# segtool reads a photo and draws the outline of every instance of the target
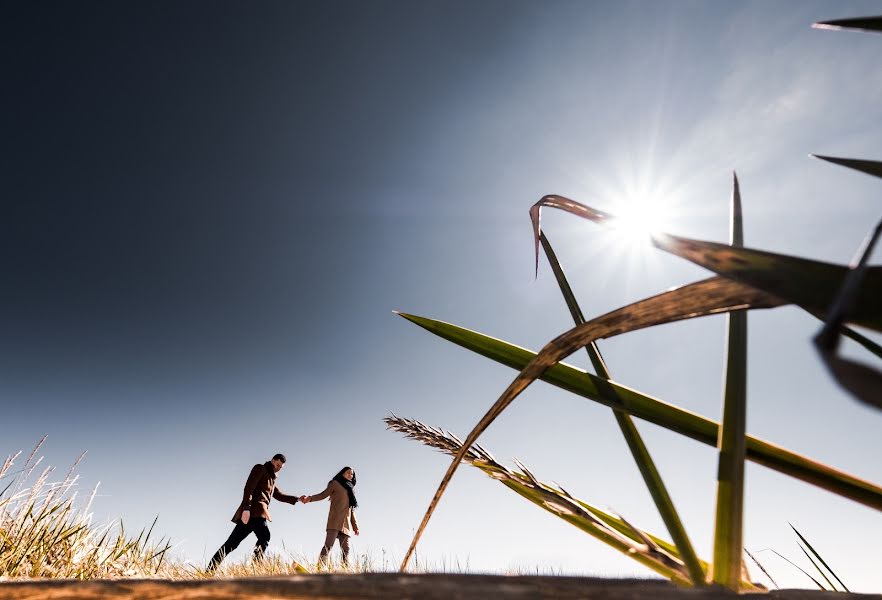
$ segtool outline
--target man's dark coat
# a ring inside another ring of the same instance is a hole
[[[268,508],[271,498],[294,505],[299,499],[295,496],[286,495],[276,488],[276,473],[271,462],[266,463],[254,465],[245,484],[242,502],[233,516],[232,521],[237,522],[241,519],[243,510],[250,510],[250,518],[263,518],[271,522],[270,514]]]

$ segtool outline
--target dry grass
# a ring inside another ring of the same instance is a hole
[[[64,578],[87,579],[109,577],[155,577],[163,568],[165,556],[170,547],[166,540],[151,541],[152,527],[141,531],[137,537],[128,537],[121,521],[102,525],[93,524],[90,509],[97,487],[83,504],[77,502],[77,477],[75,470],[82,456],[78,459],[60,482],[49,481],[54,470],[51,466],[38,471],[42,458],[36,458],[43,439],[17,469],[21,452],[8,456],[0,468],[0,578]]]
[[[75,471],[82,457],[77,460],[60,482],[51,481],[54,467],[41,468],[42,458],[37,456],[45,438],[24,458],[22,451],[9,456],[0,465],[0,581],[44,578],[53,579],[155,578],[182,580],[302,575],[312,573],[359,574],[395,570],[399,559],[383,552],[381,557],[352,553],[349,565],[341,565],[338,552],[332,553],[329,566],[318,567],[315,556],[293,555],[282,547],[280,552],[268,554],[261,562],[249,558],[240,562],[226,561],[213,573],[170,556],[171,545],[167,539],[153,540],[151,534],[153,527],[143,530],[136,536],[128,536],[121,521],[100,525],[93,523],[90,509],[97,487],[85,499],[78,499],[78,476]],[[439,565],[417,564],[418,571],[464,573],[469,566],[454,562]]]

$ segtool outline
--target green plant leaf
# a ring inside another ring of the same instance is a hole
[[[830,591],[839,591],[827,576],[808,552],[802,545],[798,543],[797,545],[815,569],[827,583],[830,587]]]
[[[464,443],[464,447],[470,447],[481,434],[527,387],[547,370],[577,350],[599,339],[615,336],[649,326],[752,307],[767,307],[780,305],[778,299],[765,293],[722,278],[712,278],[675,289],[621,308],[577,326],[549,342],[526,366],[491,407],[469,434]],[[451,464],[434,496],[403,560],[402,572],[415,550],[418,541],[459,464],[461,457],[457,457]]]
[[[811,552],[839,583],[846,592],[850,591],[836,574],[821,556],[804,537],[792,524],[788,523],[793,530],[800,539]],[[810,559],[822,575],[827,578],[810,557]],[[835,588],[828,578],[828,583]]]
[[[813,342],[823,362],[836,381],[858,399],[877,408],[882,409],[882,400],[879,393],[882,388],[882,372],[840,355],[838,351],[842,323],[852,314],[856,298],[864,288],[868,270],[867,263],[879,238],[882,237],[882,221],[880,221],[864,240],[852,261],[838,293],[827,314],[824,326],[819,333],[814,336]]]
[[[865,263],[873,244],[882,231],[881,221],[863,243],[862,264],[846,267],[762,251],[742,248],[659,233],[650,236],[654,245],[728,278],[739,281],[750,287],[763,290],[787,303],[796,304],[826,323],[815,342],[824,363],[835,380],[857,399],[882,410],[882,399],[877,392],[882,386],[882,372],[835,354],[836,343],[846,321],[882,331],[882,267],[867,267]],[[616,217],[561,196],[551,195],[542,198],[530,210],[538,252],[538,238],[541,233],[540,214],[543,207],[557,208],[603,225],[615,227]]]
[[[627,523],[624,519],[611,514],[576,498],[564,490],[542,482],[525,467],[518,462],[521,472],[508,469],[496,461],[494,457],[482,447],[477,445],[465,449],[462,461],[473,466],[535,504],[681,586],[689,586],[691,582],[684,564],[674,545]],[[455,455],[464,448],[459,438],[450,433],[412,419],[403,418],[393,415],[384,419],[388,428],[399,432],[410,438],[450,455]],[[748,581],[744,584],[753,587]]]
[[[871,32],[882,32],[882,16],[871,16],[869,17],[850,18],[818,22],[815,23],[811,26],[818,29],[843,30],[849,30]]]
[[[826,588],[817,580],[813,577],[806,571],[797,565],[789,559],[776,551],[772,549],[768,549],[772,552],[793,566],[800,571],[810,579],[814,582],[817,587],[822,590],[826,590]]]
[[[851,329],[843,326],[840,331],[842,335],[851,339],[878,357],[882,359],[882,346],[880,346],[868,338]]]
[[[734,248],[713,242],[701,241],[664,234],[653,236],[653,241],[657,247],[688,260],[723,276],[765,291],[815,314],[826,315],[828,309],[833,303],[848,272],[848,267],[746,248]],[[882,332],[882,267],[867,267],[862,287],[847,320],[852,323]]]
[[[643,478],[646,486],[686,567],[693,585],[703,585],[705,581],[705,570],[696,554],[665,485],[650,454],[631,417],[625,412],[613,408],[613,414]],[[558,259],[549,241],[544,234],[539,235],[542,246],[574,322],[577,326],[584,323],[585,319]],[[611,376],[595,342],[590,342],[585,348],[597,374],[605,380],[610,380]]]
[[[775,587],[776,589],[780,589],[780,587],[775,580],[769,573],[760,561],[750,552],[745,547],[744,549],[745,554],[752,560]]]
[[[842,158],[821,155],[811,154],[812,157],[862,172],[869,175],[882,178],[882,162],[878,161],[860,159]]]
[[[849,267],[748,248],[735,248],[729,245],[680,237],[658,232],[651,237],[653,244],[660,248],[723,276],[779,298],[781,304],[793,303],[822,318],[837,297]],[[882,331],[882,267],[870,267],[866,269],[862,287],[848,318],[848,322],[867,327],[876,331]],[[594,209],[563,196],[549,195],[542,198],[531,209],[537,248],[540,225],[540,212],[543,207],[556,208],[603,225],[614,226],[615,215]]]
[[[747,332],[747,313],[742,311],[727,314],[727,345],[725,370],[723,407],[720,427],[716,498],[713,567],[713,582],[737,592],[742,568],[744,492],[744,473],[746,420]],[[731,235],[730,244],[734,247],[743,247],[743,223],[738,177],[734,175],[731,205]]]
[[[606,381],[583,370],[565,363],[558,363],[543,373],[541,379],[551,384],[604,405],[622,410],[634,416],[711,446],[716,446],[719,430],[719,423],[611,381]],[[748,435],[746,439],[746,456],[748,460],[809,483],[878,510],[882,510],[882,487],[803,456],[766,441]],[[523,370],[536,356],[535,352],[484,334],[441,321],[403,313],[398,313],[404,318],[438,336],[518,371]]]

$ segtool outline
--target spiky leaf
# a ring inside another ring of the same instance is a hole
[[[678,407],[614,382],[604,380],[566,363],[558,363],[543,373],[541,380],[606,406],[617,408],[637,417],[711,446],[716,446],[719,429],[717,422]],[[882,487],[755,437],[748,435],[746,439],[746,459],[882,511]],[[536,357],[535,352],[486,335],[445,322],[409,314],[398,313],[404,318],[440,337],[516,370],[520,371]]]

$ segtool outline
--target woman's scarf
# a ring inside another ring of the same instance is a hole
[[[347,492],[350,506],[352,508],[356,508],[358,505],[356,498],[354,494],[354,486],[352,482],[348,480],[342,475],[337,475],[332,479],[342,485]]]

